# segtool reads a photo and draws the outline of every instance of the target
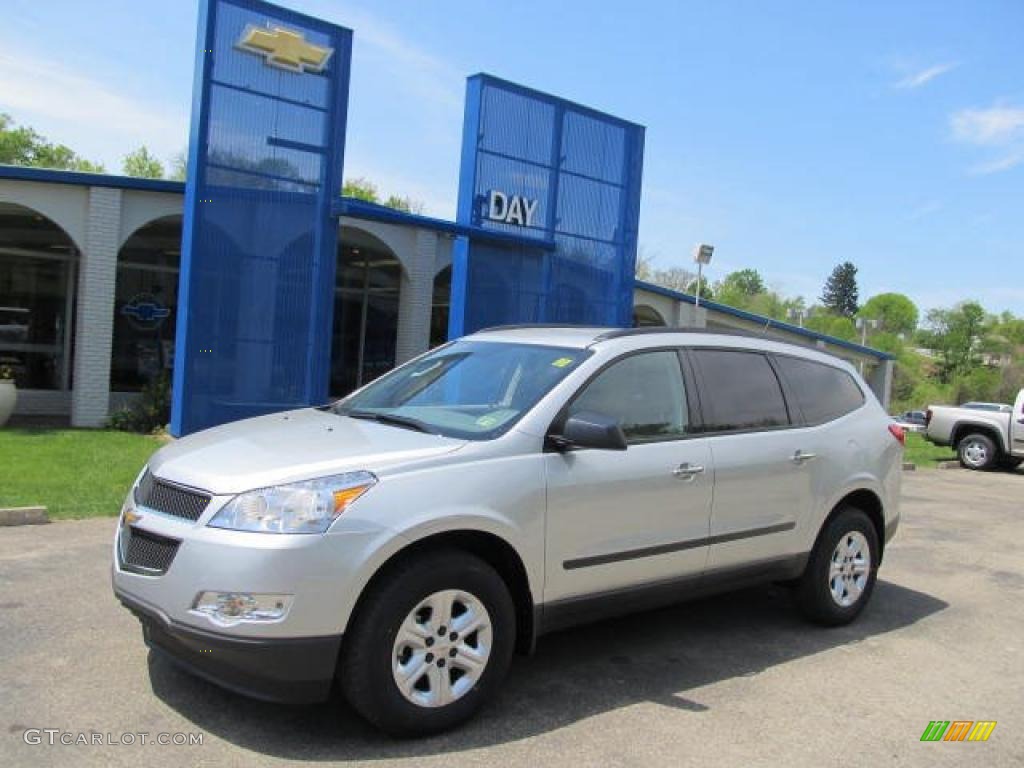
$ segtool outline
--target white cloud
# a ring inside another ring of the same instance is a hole
[[[969,171],[974,174],[988,174],[1007,170],[1024,163],[1024,107],[1017,107],[999,105],[987,108],[971,108],[960,110],[949,117],[953,139],[963,143],[995,151],[997,156],[972,167]]]
[[[102,161],[110,172],[118,172],[124,154],[144,143],[159,157],[168,158],[186,145],[188,118],[186,109],[174,109],[164,102],[138,100],[116,92],[107,83],[67,68],[52,57],[42,57],[28,50],[15,49],[6,41],[0,51],[0,110],[11,113],[16,122],[32,126],[52,140],[69,145],[86,159]]]
[[[997,106],[983,109],[964,109],[953,114],[950,120],[954,137],[965,142],[982,145],[1003,145],[1018,140],[1024,139],[1024,108]]]
[[[1024,147],[991,161],[980,163],[971,167],[969,170],[972,175],[984,175],[1006,171],[1024,162]]]
[[[960,64],[953,62],[934,65],[908,74],[904,78],[895,83],[894,87],[898,89],[916,89],[926,84],[934,79],[955,69]]]

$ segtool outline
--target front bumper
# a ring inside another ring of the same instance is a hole
[[[330,695],[342,636],[290,638],[252,638],[232,637],[187,626],[172,620],[158,609],[115,589],[115,593],[121,603],[138,617],[142,625],[145,642],[150,648],[164,653],[175,663],[193,673],[225,688],[251,697],[268,701],[291,703],[306,703],[322,701]]]

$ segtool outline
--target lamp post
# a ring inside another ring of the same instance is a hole
[[[693,260],[697,264],[698,270],[697,288],[695,295],[695,306],[700,307],[702,283],[702,267],[710,263],[714,250],[714,246],[706,244],[699,244],[694,247]]]
[[[861,331],[861,346],[866,346],[868,329],[874,330],[878,328],[880,324],[879,319],[872,319],[861,317],[855,318],[855,327]],[[864,363],[862,360],[859,366],[862,376],[864,372]]]
[[[799,328],[804,328],[804,321],[807,315],[807,310],[804,308],[790,308],[787,313],[790,320],[797,320]]]

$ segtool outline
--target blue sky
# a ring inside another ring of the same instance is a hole
[[[512,3],[326,0],[289,0],[282,4],[345,24],[355,30],[346,176],[367,175],[387,193],[408,194],[423,201],[429,214],[454,216],[465,76],[482,70],[582,102],[648,126],[640,242],[657,267],[688,266],[693,243],[715,243],[712,279],[736,268],[755,267],[780,291],[814,300],[833,265],[848,258],[859,266],[862,297],[888,290],[904,291],[926,308],[975,297],[991,310],[1024,313],[1024,3],[1015,0],[960,2],[599,2],[518,0]],[[116,171],[125,151],[144,142],[166,159],[185,146],[190,105],[196,12],[194,0],[5,0],[5,22],[0,29],[0,109]]]

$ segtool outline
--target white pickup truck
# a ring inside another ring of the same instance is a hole
[[[1024,461],[1024,388],[1018,394],[1012,409],[993,410],[963,407],[941,406],[930,406],[926,413],[926,438],[937,445],[949,445],[955,449],[963,467],[974,470],[986,470],[998,467],[1014,469]]]

